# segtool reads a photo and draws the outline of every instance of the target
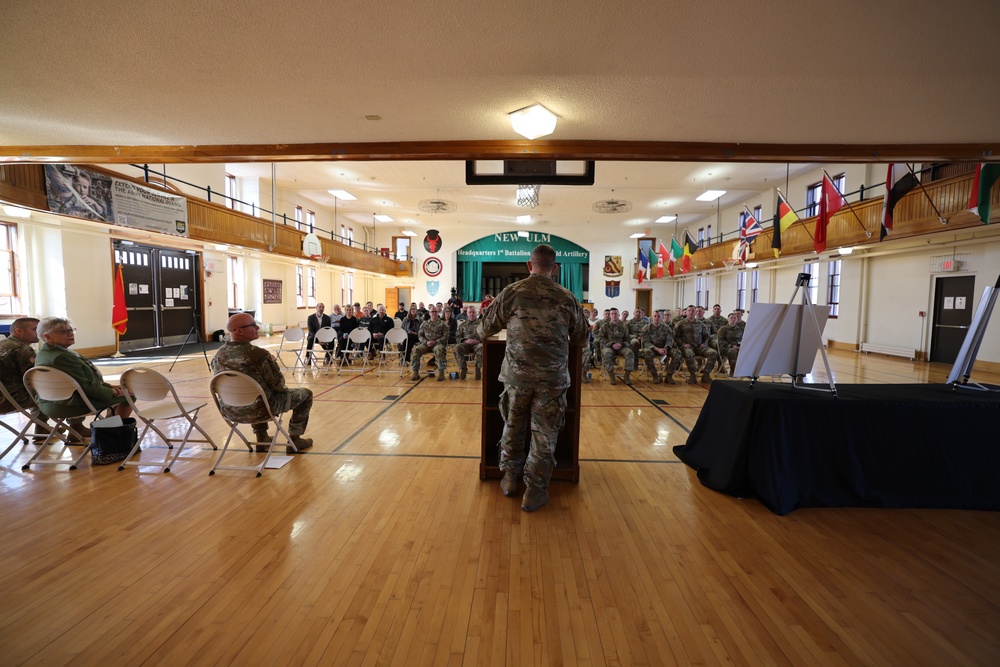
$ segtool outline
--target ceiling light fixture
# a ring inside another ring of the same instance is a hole
[[[388,223],[386,222],[391,222],[394,220],[389,215],[383,214],[374,214],[374,219],[379,222]]]
[[[838,251],[840,255],[849,255],[853,253],[854,248],[852,247],[842,247],[838,249]]]
[[[354,195],[344,190],[340,189],[332,189],[327,191],[336,198],[342,200],[349,201],[353,201],[357,199]]]
[[[404,229],[400,231],[402,235],[410,237],[414,237],[417,236],[416,232],[406,229]]]
[[[531,215],[517,215],[516,218],[516,222],[522,224],[526,224],[531,222]]]
[[[3,205],[2,209],[5,214],[11,217],[30,219],[31,211],[17,206]]]
[[[675,221],[678,217],[675,215],[665,215],[656,219],[654,223],[667,223]]]
[[[697,201],[711,202],[718,199],[726,193],[726,191],[720,190],[708,190],[696,198]]]
[[[639,232],[631,234],[629,238],[634,239],[642,238],[642,237],[646,236],[645,232]]]
[[[551,134],[555,129],[558,117],[552,112],[540,104],[535,104],[509,113],[509,117],[514,131],[530,140]]]

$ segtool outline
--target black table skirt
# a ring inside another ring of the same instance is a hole
[[[696,470],[704,486],[738,497],[756,496],[773,512],[783,515],[799,507],[886,507],[1000,509],[1000,395],[954,391],[947,385],[838,385],[838,397],[775,383],[757,383],[752,390],[748,382],[715,381],[687,444],[673,448],[680,459]]]

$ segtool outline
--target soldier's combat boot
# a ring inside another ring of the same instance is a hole
[[[291,440],[294,445],[294,448],[292,445],[286,446],[286,454],[292,454],[297,451],[301,451],[312,447],[313,443],[313,440],[309,438],[305,438],[300,435],[292,435]]]
[[[526,512],[533,512],[545,506],[550,502],[550,497],[547,489],[543,488],[528,487],[525,492],[522,499],[521,509]]]
[[[629,370],[625,370],[624,375],[624,383],[628,386],[632,386],[632,383],[630,375],[631,375],[631,371]]]
[[[411,381],[419,381],[420,379],[419,370],[415,369],[412,372]]]
[[[481,380],[481,368],[477,366],[475,369],[475,374],[474,379],[477,380]]]
[[[693,371],[692,373],[691,371],[689,379],[687,380],[687,384],[697,384],[697,380],[696,375]]]
[[[466,379],[467,375],[467,367],[463,365],[460,369],[460,372],[459,379],[464,380]]]
[[[706,369],[703,374],[701,380],[702,383],[711,383],[712,379],[710,371]]]
[[[616,385],[617,381],[616,376],[614,370],[613,370],[609,372],[609,380],[611,385]]]
[[[655,366],[650,366],[649,369],[651,373],[652,379],[652,384],[655,385],[659,384],[659,377]]]
[[[437,381],[444,381],[445,377],[445,369],[443,365],[438,369],[438,374]]]
[[[501,489],[505,497],[512,497],[516,496],[520,477],[520,473],[510,470],[506,470],[500,483]]]
[[[584,370],[581,373],[581,381],[584,383],[590,383],[590,374],[588,371]]]
[[[272,439],[271,438],[266,427],[262,429],[254,428],[254,431],[256,443],[256,452],[267,452],[269,448]]]
[[[663,381],[666,384],[672,384],[672,385],[676,384],[673,378],[673,372],[668,369],[665,374]]]

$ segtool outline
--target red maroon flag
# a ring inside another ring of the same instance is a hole
[[[819,212],[817,218],[814,235],[814,247],[817,253],[825,251],[826,246],[827,227],[831,216],[837,212],[845,204],[845,200],[829,177],[824,173],[819,204]]]
[[[126,306],[124,285],[121,265],[118,264],[114,285],[113,307],[112,318],[112,326],[119,335],[124,335],[127,330],[128,315]]]

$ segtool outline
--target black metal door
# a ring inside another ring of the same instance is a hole
[[[192,328],[198,301],[196,285],[198,254],[140,245],[116,240],[114,247],[115,261],[121,264],[129,319],[126,333],[119,339],[119,348],[123,351],[179,344],[183,342]]]
[[[975,276],[949,276],[936,278],[930,361],[953,364],[957,356],[972,321],[975,283]]]

